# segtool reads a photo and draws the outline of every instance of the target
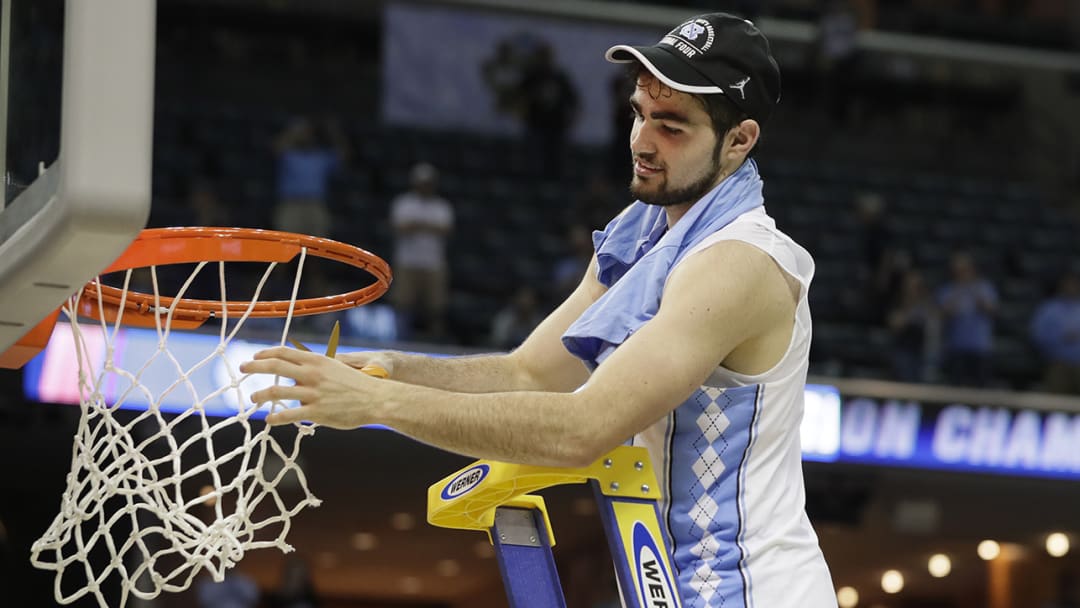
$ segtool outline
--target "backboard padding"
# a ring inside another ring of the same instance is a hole
[[[0,352],[9,347],[124,251],[145,225],[149,215],[152,146],[156,3],[148,0],[67,0],[65,7],[60,142],[60,158],[0,212]]]

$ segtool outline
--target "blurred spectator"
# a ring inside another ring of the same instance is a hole
[[[215,185],[206,178],[197,178],[191,182],[188,194],[187,204],[195,226],[231,226],[229,210],[220,200]]]
[[[891,244],[891,237],[885,222],[886,201],[878,192],[864,192],[857,195],[854,200],[856,218],[859,224],[858,228],[861,252],[861,261],[865,266],[867,273],[876,277],[880,274],[881,269],[886,260]]]
[[[855,276],[842,295],[846,318],[874,325],[882,324],[902,289],[904,276],[910,268],[910,258],[905,251],[893,251],[891,234],[885,223],[886,204],[884,198],[876,192],[862,192],[853,199],[854,214],[856,221],[855,234],[857,253],[853,260]]]
[[[859,252],[858,261],[858,283],[862,296],[862,314],[867,322],[876,324],[882,321],[882,315],[887,312],[902,290],[904,279],[910,265],[910,258],[903,253],[892,250],[892,239],[886,223],[886,201],[878,192],[862,192],[855,197],[854,202]]]
[[[1045,389],[1055,393],[1080,394],[1080,274],[1073,269],[1061,277],[1056,294],[1039,305],[1034,315],[1031,328],[1032,337],[1047,364],[1044,380]]]
[[[344,315],[345,321],[342,326],[343,335],[348,337],[367,341],[386,342],[394,342],[398,340],[399,322],[396,312],[392,306],[376,302],[346,310]]]
[[[494,96],[494,105],[497,112],[520,118],[521,112],[521,85],[523,77],[523,69],[521,55],[510,40],[501,40],[496,47],[495,54],[484,62],[481,68],[481,72],[484,80]]]
[[[630,77],[629,72],[620,71],[611,79],[610,86],[612,122],[608,164],[609,175],[621,186],[625,186],[632,177],[632,168],[630,146],[631,131],[633,124],[633,112],[629,99],[633,92],[634,80]]]
[[[329,236],[332,225],[332,217],[327,200],[327,195],[330,177],[341,168],[349,153],[345,138],[335,120],[328,119],[318,126],[312,119],[304,117],[293,122],[275,138],[274,147],[277,158],[277,201],[272,220],[275,229],[322,237]]]
[[[938,311],[922,274],[916,270],[909,270],[905,275],[901,291],[894,305],[887,315],[887,325],[892,338],[892,359],[894,379],[905,382],[921,382],[929,379],[929,369],[936,335],[938,331]]]
[[[395,245],[393,266],[394,280],[390,294],[399,313],[404,315],[405,334],[420,329],[433,339],[441,339],[445,334],[445,315],[449,278],[446,250],[446,241],[453,228],[454,218],[451,203],[437,195],[438,172],[431,164],[421,163],[413,167],[410,173],[411,189],[395,198],[391,205],[391,222],[395,237]]]
[[[270,608],[317,608],[320,604],[316,593],[307,562],[299,556],[293,555],[286,558],[283,569],[282,576],[278,589],[268,597],[266,605]]]
[[[995,288],[988,280],[981,278],[971,255],[966,252],[958,251],[953,253],[950,263],[951,279],[938,290],[937,299],[943,315],[943,367],[948,381],[952,384],[983,387],[987,385],[990,375],[990,360],[993,338],[993,317],[998,307],[998,296]]]
[[[625,183],[619,185],[623,188],[620,192],[608,177],[601,173],[594,173],[590,177],[584,191],[579,193],[575,200],[570,214],[566,219],[568,224],[580,223],[589,229],[603,229],[612,218],[627,204],[625,198],[625,188],[629,181],[629,176]],[[628,150],[625,158],[630,159]]]
[[[885,250],[878,267],[872,288],[877,299],[881,304],[878,310],[888,310],[897,299],[902,295],[907,274],[913,270],[914,261],[911,252],[902,248],[890,248]]]
[[[538,46],[524,74],[521,85],[523,117],[526,127],[527,145],[535,147],[540,166],[535,167],[536,172],[556,176],[561,175],[564,162],[563,158],[567,152],[567,136],[576,118],[578,110],[578,95],[567,73],[555,64],[553,50],[549,44],[543,43]]]
[[[224,580],[219,583],[208,577],[201,578],[196,587],[196,593],[199,608],[254,608],[259,605],[260,595],[260,590],[253,580],[241,572],[234,569],[226,570]]]
[[[826,108],[834,122],[845,125],[849,120],[856,90],[855,84],[858,74],[859,53],[856,44],[858,29],[858,19],[854,8],[849,0],[831,0],[819,21],[818,61],[821,76],[820,83]]]
[[[509,350],[521,344],[544,317],[539,307],[536,293],[531,287],[521,287],[513,295],[511,301],[498,312],[493,319],[491,331],[491,344],[497,348]]]
[[[593,255],[592,230],[581,224],[574,224],[568,229],[566,244],[567,250],[563,256],[556,260],[553,270],[552,277],[554,290],[553,299],[559,303],[574,290],[581,281]]]

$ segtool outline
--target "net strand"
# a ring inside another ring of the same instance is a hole
[[[91,595],[101,607],[118,606],[102,591],[113,578],[120,580],[120,608],[132,597],[151,600],[161,593],[187,590],[202,571],[218,582],[249,550],[272,547],[288,553],[293,548],[285,541],[293,519],[302,509],[321,504],[308,488],[307,479],[297,462],[302,439],[315,431],[313,425],[298,425],[291,442],[281,443],[266,424],[257,429],[250,419],[263,408],[246,399],[244,382],[251,376],[239,372],[229,350],[258,303],[277,262],[268,263],[244,312],[234,319],[229,316],[225,262],[217,263],[221,301],[217,347],[195,361],[179,355],[168,348],[176,308],[207,263],[203,261],[186,277],[169,306],[163,309],[157,267],[149,266],[158,346],[129,370],[117,365],[116,350],[123,340],[122,321],[133,276],[131,270],[124,272],[119,310],[112,322],[106,321],[100,276],[97,281],[97,319],[85,327],[77,317],[82,291],[73,296],[63,308],[69,320],[79,372],[80,418],[75,437],[71,468],[57,517],[31,548],[31,562],[38,568],[55,571],[54,597],[63,605]],[[300,252],[279,344],[287,343],[307,251],[305,246]],[[212,390],[201,396],[192,375],[214,371],[222,381]],[[234,402],[235,414],[214,419],[205,411],[208,402]],[[166,414],[160,404],[182,398],[192,406],[179,414]],[[161,387],[145,380],[164,367],[175,379]],[[150,404],[144,411],[119,414],[140,400]],[[116,402],[105,402],[105,386],[115,388]],[[98,367],[95,362],[103,350],[104,362]],[[285,406],[274,402],[271,411]]]

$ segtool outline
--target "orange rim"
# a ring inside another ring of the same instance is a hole
[[[251,307],[251,317],[286,317],[292,304],[293,316],[312,315],[351,308],[374,301],[386,292],[392,280],[391,268],[383,259],[367,250],[333,240],[279,231],[243,228],[199,227],[145,229],[125,252],[101,274],[105,274],[143,267],[185,263],[245,261],[252,262],[289,262],[306,247],[307,254],[336,261],[365,270],[375,278],[375,282],[361,289],[327,297],[259,302],[239,301],[220,301],[165,297],[129,290],[125,299],[122,289],[91,281],[83,288],[76,312],[80,316],[114,322],[119,318],[123,300],[123,324],[139,327],[156,327],[155,309],[166,312],[175,304],[170,327],[184,329],[199,327],[209,319],[221,316],[240,317]]]
[[[21,368],[45,348],[51,336],[61,309],[57,309],[22,337],[13,345],[6,350],[0,353],[0,368],[13,369]]]

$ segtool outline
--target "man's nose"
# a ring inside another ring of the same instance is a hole
[[[655,148],[651,139],[647,134],[648,130],[643,126],[638,126],[632,130],[630,141],[630,148],[633,156],[649,157],[655,153]]]

